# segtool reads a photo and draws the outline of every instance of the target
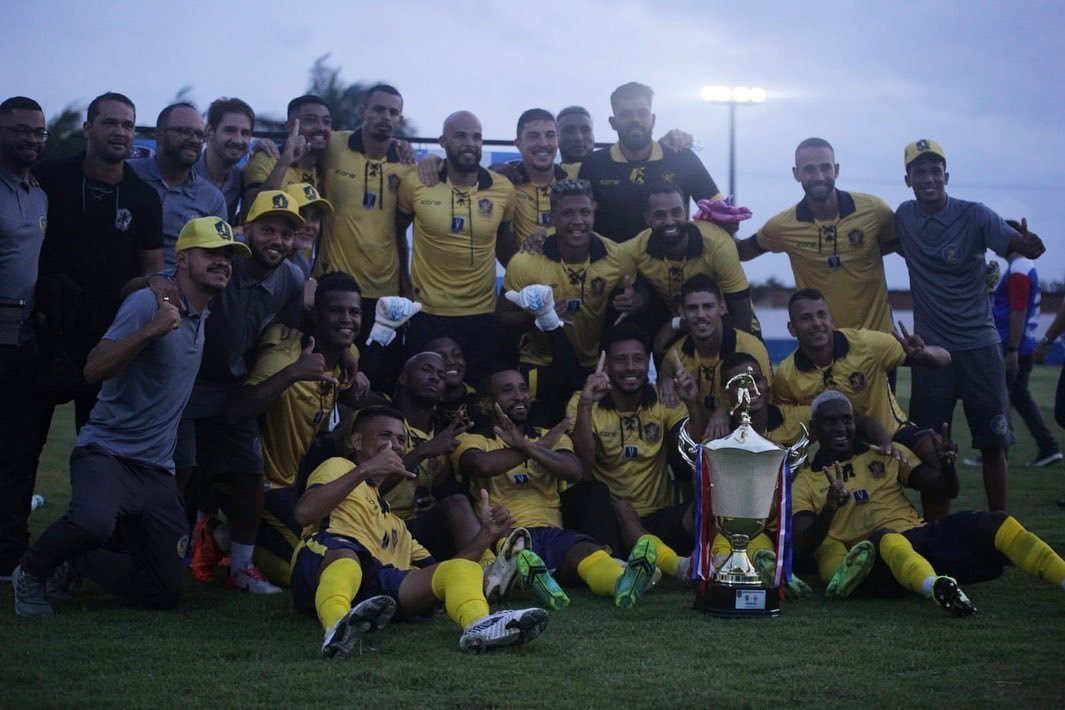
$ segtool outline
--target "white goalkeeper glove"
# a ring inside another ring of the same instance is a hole
[[[504,294],[507,299],[535,317],[535,325],[540,330],[546,332],[562,327],[563,323],[555,311],[553,293],[551,287],[543,284],[534,284],[525,287],[518,291],[509,290]]]
[[[422,309],[422,304],[401,296],[385,296],[378,300],[375,311],[375,321],[367,341],[368,345],[375,342],[387,347],[395,337],[396,330]]]

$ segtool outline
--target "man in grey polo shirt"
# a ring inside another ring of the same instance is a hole
[[[176,244],[177,303],[166,297],[160,303],[149,289],[138,290],[124,301],[110,329],[88,356],[84,374],[88,382],[102,382],[101,391],[88,423],[81,430],[71,456],[71,503],[68,511],[34,542],[13,574],[16,613],[25,616],[54,615],[53,602],[46,597],[46,579],[55,599],[65,592],[75,571],[134,603],[151,608],[172,608],[180,597],[182,558],[187,542],[184,509],[175,483],[173,458],[179,417],[191,392],[203,348],[208,302],[228,284],[234,253],[248,253],[246,246],[235,241],[226,221],[211,217],[192,220],[182,229]]]
[[[945,188],[949,181],[944,150],[937,142],[923,138],[905,147],[906,186],[912,188],[915,199],[901,204],[896,211],[897,246],[907,264],[914,301],[914,332],[928,344],[943,347],[951,353],[951,365],[945,368],[913,367],[910,418],[918,426],[938,429],[943,422],[951,422],[956,401],[961,398],[973,439],[972,446],[982,452],[983,477],[989,510],[1007,510],[1007,473],[1006,450],[1015,440],[1009,424],[1010,405],[1006,388],[1004,361],[988,303],[984,274],[987,248],[1004,257],[1012,251],[1034,259],[1046,251],[1042,241],[1023,224],[1019,233],[985,205],[947,196]],[[942,500],[937,514],[946,514],[950,501]],[[931,501],[924,500],[926,517]]]
[[[0,405],[0,576],[9,577],[27,546],[29,538],[27,524],[36,473],[35,450],[26,444],[34,438],[37,425],[34,407],[36,400],[34,388],[37,372],[37,351],[30,319],[38,274],[38,261],[46,228],[48,203],[44,192],[29,173],[42,152],[47,135],[45,117],[38,102],[17,95],[0,103],[0,391],[4,392]]]
[[[221,191],[207,180],[198,176],[192,168],[200,157],[205,135],[204,120],[194,105],[186,101],[167,106],[159,114],[155,131],[156,156],[131,160],[129,164],[140,177],[157,191],[162,202],[163,218],[163,253],[166,269],[173,270],[175,262],[175,242],[184,224],[194,218],[214,215],[225,220],[228,216],[226,201]]]

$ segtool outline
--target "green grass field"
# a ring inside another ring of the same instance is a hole
[[[325,662],[318,653],[323,633],[315,621],[295,614],[288,593],[264,599],[189,581],[180,610],[160,614],[134,610],[93,591],[78,596],[53,619],[16,618],[9,584],[0,591],[0,707],[290,707],[387,706],[464,707],[760,707],[773,703],[819,707],[990,707],[1062,707],[1062,660],[1065,655],[1065,592],[1008,567],[1002,579],[966,588],[980,612],[967,620],[948,618],[933,602],[913,596],[894,601],[860,599],[830,604],[819,598],[786,604],[779,619],[733,621],[713,619],[692,610],[693,593],[670,579],[647,595],[636,610],[624,612],[582,590],[571,590],[572,606],[554,614],[544,635],[528,646],[474,657],[457,650],[459,632],[441,611],[429,623],[391,625],[373,638],[375,649],[342,661]],[[1059,551],[1065,551],[1065,511],[1054,504],[1065,492],[1065,466],[1025,469],[1035,450],[1025,430],[1012,454],[1011,512]],[[72,440],[71,411],[64,409],[53,430],[37,487],[49,503],[30,517],[36,533],[61,514],[69,498],[66,463]],[[953,509],[984,507],[978,468],[961,467],[962,492]],[[1058,368],[1036,368],[1031,389],[1049,414]],[[968,452],[968,436],[959,410],[956,421],[963,454]],[[532,606],[532,599],[517,597],[512,606]],[[909,392],[908,378],[902,378],[900,392]]]

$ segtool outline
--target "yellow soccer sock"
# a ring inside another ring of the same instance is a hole
[[[465,630],[475,622],[488,615],[489,607],[483,593],[483,571],[477,563],[463,559],[451,559],[438,564],[431,580],[432,590],[435,597],[444,603],[448,616]]]
[[[1048,544],[1032,533],[1028,531],[1012,516],[1008,516],[996,533],[994,541],[995,548],[1001,552],[1017,567],[1031,575],[1058,585],[1065,583],[1065,561]]]
[[[826,537],[815,550],[813,554],[818,570],[820,580],[826,584],[830,581],[839,565],[844,561],[848,551],[845,545],[840,541],[832,538]]]
[[[719,533],[714,536],[711,548],[711,558],[715,568],[721,567],[727,560],[731,553],[732,549],[728,539],[723,535]]]
[[[644,539],[650,540],[656,549],[656,565],[665,573],[672,576],[676,576],[680,558],[676,552],[657,536],[650,534],[643,534],[637,541]]]
[[[484,552],[481,555],[477,564],[483,569],[485,569],[494,563],[496,556],[494,552],[490,548],[486,548]]]
[[[315,604],[319,620],[325,630],[331,629],[351,608],[351,603],[357,593],[362,581],[362,570],[358,561],[351,558],[340,558],[329,564],[321,573],[315,597]]]
[[[617,580],[624,573],[624,566],[620,564],[604,550],[597,550],[583,559],[578,563],[577,572],[578,576],[589,588],[594,594],[613,597]]]
[[[291,567],[289,561],[279,557],[269,550],[257,545],[253,554],[253,564],[265,574],[269,581],[277,585],[288,587],[290,583]]]
[[[880,540],[878,552],[885,563],[891,571],[896,580],[905,588],[928,597],[931,593],[931,581],[936,577],[936,573],[927,559],[916,552],[908,539],[897,533],[886,533]]]

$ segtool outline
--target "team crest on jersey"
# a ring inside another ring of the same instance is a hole
[[[513,474],[512,478],[515,484],[520,485],[524,485],[528,484],[530,480],[530,475],[526,472],[521,472]]]
[[[493,210],[493,203],[489,198],[484,198],[478,201],[478,210],[480,215],[484,217],[491,217]]]
[[[591,280],[590,284],[590,288],[593,295],[598,296],[602,295],[605,291],[606,284],[604,279],[600,277],[596,277]]]
[[[114,224],[116,229],[121,232],[127,232],[132,220],[132,215],[129,209],[125,208],[120,208],[116,210],[115,220]]]
[[[232,231],[230,225],[225,221],[220,219],[215,222],[215,229],[219,238],[229,241],[233,239]]]
[[[189,542],[189,535],[184,535],[178,540],[176,548],[178,558],[184,558],[187,554]]]
[[[649,442],[657,442],[661,436],[661,429],[657,423],[652,422],[644,425],[642,438]]]
[[[398,190],[401,181],[398,175],[393,174],[388,176],[388,186],[390,191],[394,192]]]
[[[865,388],[866,384],[866,378],[863,372],[852,372],[848,377],[848,382],[854,390],[861,390]]]
[[[852,248],[861,248],[864,244],[864,231],[859,229],[853,229],[848,234],[848,240]]]
[[[959,247],[955,245],[948,245],[941,251],[941,255],[944,261],[950,264],[954,264],[958,263],[961,257],[961,251]]]
[[[884,464],[880,461],[872,461],[868,467],[870,472],[874,479],[881,479],[885,477],[886,471]]]
[[[629,178],[629,182],[632,184],[644,184],[646,179],[644,167],[636,167],[631,170]]]
[[[272,206],[276,209],[289,209],[289,203],[287,197],[283,194],[277,194],[272,197]]]

